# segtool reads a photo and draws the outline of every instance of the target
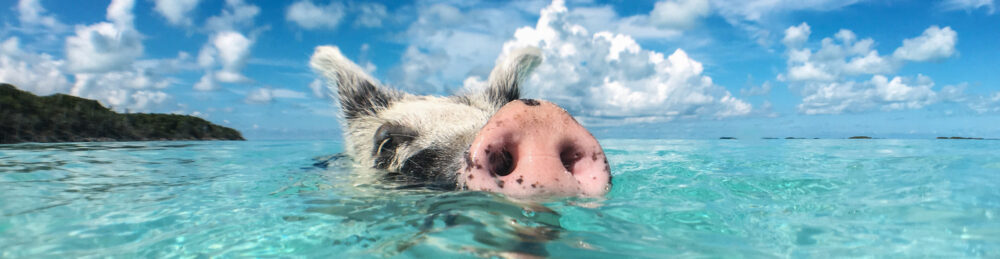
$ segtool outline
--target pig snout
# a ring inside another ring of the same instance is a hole
[[[478,133],[465,158],[465,164],[458,174],[458,182],[464,189],[503,193],[511,197],[570,196],[597,197],[605,195],[611,188],[610,168],[602,148],[595,138],[563,109],[552,103],[539,100],[524,99],[508,103],[495,113]]]

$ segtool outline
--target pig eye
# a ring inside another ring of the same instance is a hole
[[[413,130],[404,126],[389,123],[385,123],[376,130],[373,139],[374,143],[372,154],[375,159],[375,163],[374,167],[380,169],[386,169],[396,155],[397,148],[412,141],[417,137],[417,133]]]

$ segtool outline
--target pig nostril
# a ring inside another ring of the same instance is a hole
[[[490,156],[491,172],[499,176],[505,176],[511,174],[514,168],[514,164],[513,157],[507,150],[502,150],[501,152],[497,152]]]
[[[560,153],[560,159],[564,167],[568,172],[573,173],[573,168],[576,163],[583,157],[582,153],[577,149],[573,147],[565,147]]]

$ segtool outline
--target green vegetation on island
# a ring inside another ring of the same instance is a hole
[[[102,141],[141,141],[164,140],[244,140],[240,132],[230,128],[217,125],[200,118],[186,115],[137,113],[133,114],[119,114],[101,105],[98,101],[62,94],[57,94],[41,97],[18,89],[10,84],[0,83],[0,144],[27,142],[79,142]]]
[[[985,138],[969,137],[965,137],[953,136],[951,137],[937,137],[937,139],[951,139],[968,140],[982,140]]]

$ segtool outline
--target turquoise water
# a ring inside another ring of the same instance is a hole
[[[745,257],[749,258],[859,256],[894,257],[1000,257],[1000,141],[938,140],[623,140],[601,140],[612,166],[615,186],[605,200],[564,199],[540,203],[511,201],[497,195],[471,192],[449,192],[404,188],[350,173],[341,160],[314,159],[341,151],[337,142],[151,142],[0,145],[0,258],[274,256],[353,257],[480,257],[534,255],[562,258],[626,257]]]

